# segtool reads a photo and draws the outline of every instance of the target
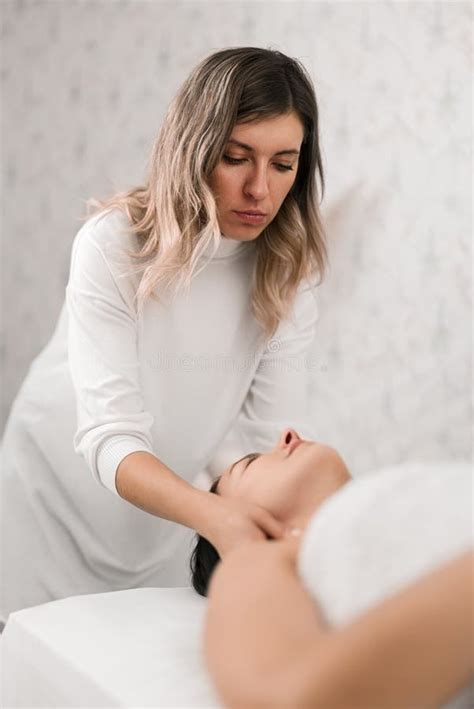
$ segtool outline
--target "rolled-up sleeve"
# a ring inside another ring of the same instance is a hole
[[[136,451],[154,452],[151,431],[153,418],[150,412],[144,410],[137,345],[137,318],[132,304],[126,296],[103,251],[94,220],[80,228],[73,242],[69,280],[65,290],[68,315],[68,356],[71,375],[76,397],[77,426],[73,441],[75,451],[83,457],[96,480],[116,494],[115,476],[118,465],[125,456]]]
[[[310,392],[311,374],[315,368],[315,359],[311,354],[311,345],[314,339],[318,312],[316,296],[316,287],[314,279],[304,281],[299,287],[290,316],[281,322],[274,335],[267,343],[238,417],[237,426],[240,435],[242,450],[246,452],[267,451],[275,446],[283,429],[291,426],[304,438],[312,440],[316,437],[310,409]]]

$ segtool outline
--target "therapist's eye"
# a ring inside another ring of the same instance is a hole
[[[228,155],[223,155],[223,161],[231,165],[239,165],[245,162],[247,158],[234,158]],[[293,165],[288,165],[280,163],[274,163],[277,170],[281,172],[289,171],[293,171],[294,169]]]

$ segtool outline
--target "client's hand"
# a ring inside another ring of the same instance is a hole
[[[218,511],[211,529],[208,535],[209,540],[217,550],[221,558],[234,549],[248,542],[270,539],[280,540],[287,532],[283,524],[264,508],[241,499],[228,497],[218,497]]]

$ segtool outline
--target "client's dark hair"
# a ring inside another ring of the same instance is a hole
[[[220,560],[220,556],[214,546],[204,537],[197,533],[197,541],[191,555],[190,561],[192,586],[201,596],[207,596],[208,587],[212,574]],[[210,493],[218,494],[216,490],[220,478],[219,476],[212,484],[209,490]]]

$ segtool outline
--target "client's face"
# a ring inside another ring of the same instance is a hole
[[[264,453],[250,454],[226,469],[220,478],[216,491],[218,495],[243,498],[266,509],[283,522],[305,524],[321,503],[352,478],[343,460],[333,448],[323,444],[301,439],[294,429],[289,428],[283,431],[277,444],[271,451]]]

